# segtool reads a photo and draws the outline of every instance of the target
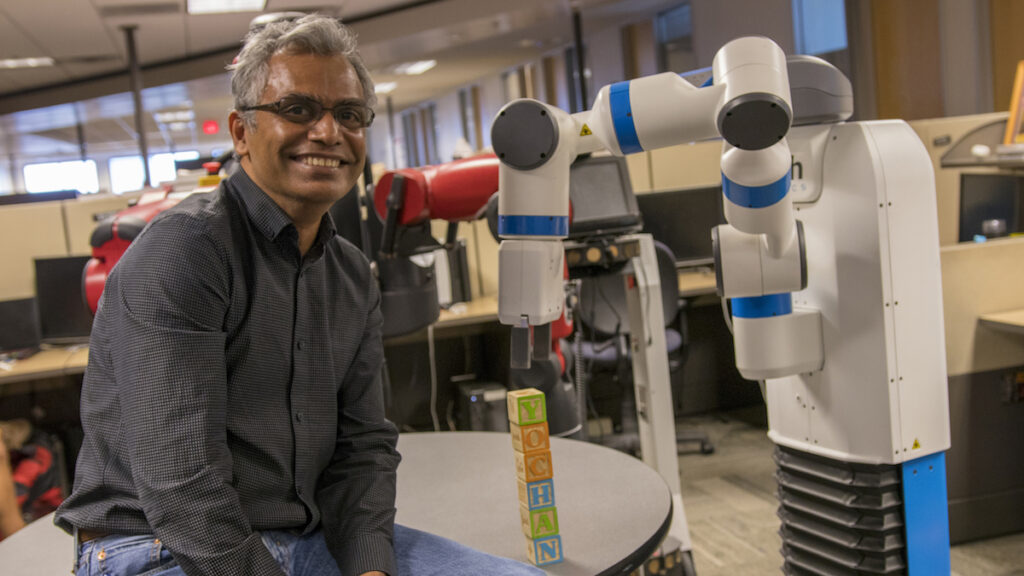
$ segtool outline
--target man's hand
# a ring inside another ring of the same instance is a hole
[[[7,537],[25,526],[17,501],[8,451],[3,441],[3,430],[0,428],[0,539]]]

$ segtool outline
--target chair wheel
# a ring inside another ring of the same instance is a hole
[[[702,454],[707,455],[714,454],[715,448],[711,443],[707,442],[702,442],[700,450]]]

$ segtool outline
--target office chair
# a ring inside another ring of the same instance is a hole
[[[621,405],[622,433],[605,441],[609,446],[626,451],[635,451],[639,445],[638,427],[636,421],[635,398],[632,392],[632,361],[628,339],[630,327],[623,277],[617,273],[602,276],[588,277],[581,282],[577,309],[583,327],[576,368],[585,370],[591,380],[595,373],[612,373],[622,386],[623,392]],[[686,353],[685,320],[681,314],[675,258],[670,249],[662,243],[655,241],[664,316],[665,341],[669,359],[669,372],[680,376]],[[677,445],[685,443],[699,443],[701,452],[709,455],[715,449],[705,432],[698,430],[677,431]]]

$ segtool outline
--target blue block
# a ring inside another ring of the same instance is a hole
[[[561,539],[559,535],[555,535],[530,541],[530,561],[537,566],[542,566],[557,563],[563,561],[563,555]]]
[[[948,507],[946,483],[945,454],[940,452],[901,464],[902,465],[904,511],[909,576],[928,575],[947,575],[951,573]]]
[[[526,484],[527,498],[527,506],[529,510],[546,507],[555,506],[555,500],[553,479],[547,479]]]

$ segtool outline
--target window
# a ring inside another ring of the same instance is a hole
[[[478,89],[474,87],[459,90],[459,103],[461,119],[462,136],[474,151],[481,147],[477,133],[477,127],[479,122]]]
[[[111,158],[108,163],[112,193],[119,194],[142,189],[145,185],[145,175],[140,155]],[[175,160],[195,160],[199,158],[199,151],[183,151],[185,152],[155,154],[150,156],[149,165],[150,175],[153,187],[165,182],[173,182],[177,177],[175,165]]]
[[[692,71],[697,67],[692,38],[693,28],[691,9],[690,3],[686,3],[661,13],[656,18],[655,22],[658,51],[658,67],[660,72],[670,71],[680,73]]]
[[[23,171],[26,191],[30,193],[47,192],[66,190],[77,190],[82,193],[96,193],[99,189],[97,169],[95,161],[91,160],[76,160],[72,161],[41,163],[26,165]]]
[[[847,49],[847,39],[844,0],[792,0],[792,8],[794,23],[795,48],[798,54],[819,55],[841,51]]]

